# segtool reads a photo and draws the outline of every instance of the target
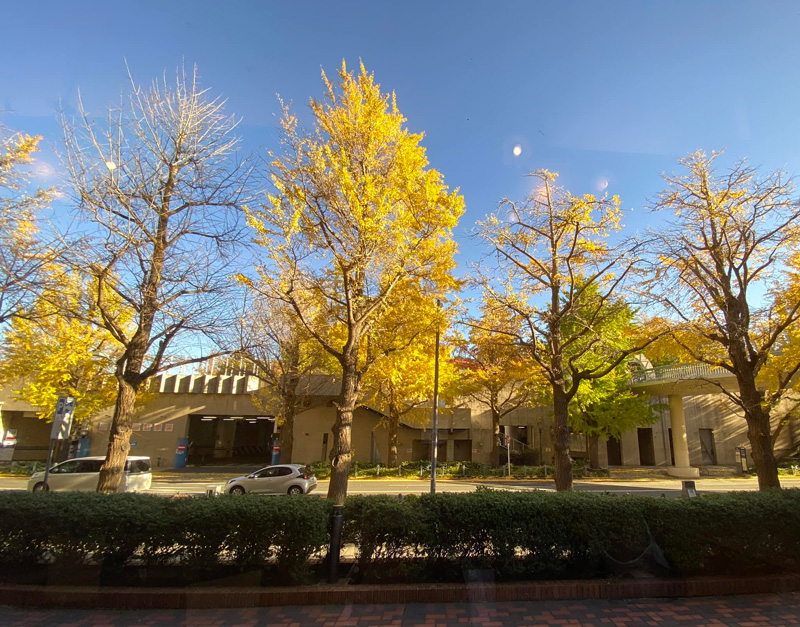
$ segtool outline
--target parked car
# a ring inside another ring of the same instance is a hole
[[[285,464],[281,465],[268,466],[246,476],[237,477],[228,481],[223,492],[234,495],[239,495],[247,493],[276,494],[285,494],[294,495],[307,494],[317,487],[317,480],[308,467],[300,464]]]
[[[69,459],[51,467],[48,479],[48,490],[55,491],[95,491],[97,487],[100,468],[105,458],[100,456]],[[118,492],[137,492],[150,489],[152,480],[150,457],[132,456],[127,458],[123,477]],[[35,492],[44,490],[44,472],[37,472],[32,475],[28,483],[28,491]]]

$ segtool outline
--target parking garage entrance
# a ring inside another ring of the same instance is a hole
[[[273,442],[277,435],[275,418],[264,416],[212,416],[190,415],[188,434],[189,443],[187,463],[202,465],[229,463],[256,464],[271,464]]]

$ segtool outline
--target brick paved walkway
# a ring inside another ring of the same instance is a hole
[[[467,625],[486,627],[533,627],[559,625],[637,627],[641,625],[668,626],[732,626],[747,627],[770,626],[800,626],[800,593],[698,598],[603,601],[571,601],[440,604],[306,606],[237,609],[113,611],[109,610],[43,610],[0,607],[0,625],[24,627],[88,627],[141,625],[159,627],[182,625],[204,627],[240,627],[263,626],[290,627],[453,627]]]

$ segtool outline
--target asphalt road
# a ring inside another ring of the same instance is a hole
[[[577,491],[619,493],[659,497],[678,497],[681,493],[681,480],[666,480],[626,481],[597,480],[575,482],[574,486]],[[471,492],[481,486],[514,491],[529,491],[536,490],[555,491],[552,480],[438,480],[437,492]],[[350,479],[348,494],[422,494],[430,491],[430,480],[356,480]],[[154,480],[150,492],[163,495],[184,494],[204,494],[207,486],[224,484],[227,477],[221,474],[219,479],[207,480],[174,479]],[[711,492],[725,492],[757,489],[757,481],[753,479],[707,479],[695,481],[698,493]],[[26,490],[27,478],[0,477],[0,490]],[[800,487],[800,478],[781,477],[783,487]],[[320,481],[313,494],[325,496],[328,488],[328,481]]]

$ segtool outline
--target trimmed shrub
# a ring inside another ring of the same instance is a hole
[[[357,582],[460,581],[471,578],[471,570],[490,570],[495,580],[601,577],[654,566],[638,557],[644,554],[661,558],[651,541],[659,545],[671,573],[682,575],[783,572],[800,572],[800,545],[795,534],[800,525],[800,490],[705,495],[694,499],[671,499],[590,493],[509,492],[480,489],[474,493],[412,496],[350,496],[344,511],[344,541],[357,547]],[[107,582],[122,581],[125,570],[133,566],[178,568],[187,571],[220,570],[246,572],[261,569],[264,583],[291,584],[308,582],[327,545],[331,505],[324,499],[256,496],[170,499],[153,495],[121,494],[0,492],[0,565],[8,576],[33,565],[100,566]]]
[[[0,493],[0,565],[8,567],[39,563],[96,564],[113,573],[129,565],[175,565],[207,568],[231,564],[243,567],[271,567],[277,581],[289,584],[309,581],[311,573],[309,558],[320,553],[328,542],[327,523],[330,508],[326,501],[314,498],[262,497],[251,495],[236,497],[168,499],[159,496],[131,494],[106,495],[94,493]]]

